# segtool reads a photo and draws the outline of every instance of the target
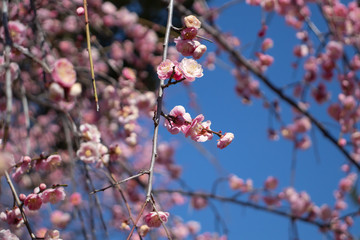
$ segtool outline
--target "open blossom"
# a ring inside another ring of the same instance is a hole
[[[16,168],[16,170],[12,175],[12,176],[16,182],[17,181],[21,179],[20,178],[24,173],[28,171],[30,167],[31,159],[29,156],[23,156],[21,160],[20,161],[21,165],[20,166]]]
[[[165,126],[168,130],[170,133],[175,134],[179,133],[181,131],[185,133],[189,127],[190,125],[188,124],[192,121],[190,114],[185,112],[185,108],[184,107],[179,105],[180,106],[176,106],[170,111],[169,116],[171,116],[171,120],[166,120],[165,122]]]
[[[201,27],[201,23],[200,20],[193,15],[188,15],[190,16],[186,16],[184,19],[185,26],[188,28],[195,27],[193,28],[199,29]]]
[[[159,66],[157,68],[157,72],[159,79],[164,80],[169,79],[173,74],[173,79],[178,80],[182,79],[183,78],[182,74],[177,65],[178,65],[178,62],[174,62],[168,59],[164,60],[166,61],[161,62]]]
[[[0,240],[19,240],[19,238],[15,235],[13,233],[12,234],[10,230],[6,229],[7,230],[3,229],[1,230],[0,231]]]
[[[213,135],[210,131],[209,133],[211,123],[210,121],[202,122],[204,120],[204,116],[201,114],[194,119],[193,119],[191,124],[187,131],[185,136],[187,137],[190,136],[192,140],[199,142],[204,142],[212,139]]]
[[[62,211],[57,210],[53,212],[52,211],[51,217],[50,219],[53,225],[59,228],[65,228],[67,226],[71,219],[71,217],[69,213],[62,212]]]
[[[15,209],[9,210],[4,211],[6,212],[1,212],[0,215],[0,219],[10,225],[15,225],[18,227],[20,227],[23,222],[24,222],[22,217],[20,209],[17,207],[13,208]]]
[[[179,67],[180,69],[186,79],[191,82],[195,80],[195,78],[198,78],[203,76],[203,70],[201,65],[197,63],[194,59],[189,59],[185,58],[180,62]]]
[[[54,67],[52,71],[52,76],[55,82],[59,84],[64,87],[69,88],[76,82],[76,73],[73,65],[70,61],[65,58],[61,58],[54,63]]]
[[[91,141],[99,143],[100,141],[101,135],[98,129],[95,125],[89,124],[85,123],[87,124],[84,124],[80,125],[79,129],[81,133],[83,138],[87,141]]]
[[[43,203],[47,203],[49,202],[53,204],[54,204],[65,199],[66,194],[64,188],[62,187],[57,187],[59,188],[52,189],[48,189],[43,192],[41,196],[42,198]]]
[[[97,143],[91,142],[82,142],[79,149],[77,152],[77,155],[80,159],[86,163],[92,163],[96,162],[99,158],[99,155]]]
[[[9,21],[8,23],[8,27],[10,34],[11,38],[14,43],[21,44],[25,41],[26,37],[26,28],[21,22],[17,21]],[[5,39],[4,34],[4,28],[2,28],[1,31],[1,36],[4,40]]]
[[[155,212],[151,212],[144,216],[144,220],[146,224],[150,227],[155,227],[157,228],[161,226],[162,222],[166,223],[170,214],[167,212],[158,211],[158,213],[154,211]]]
[[[60,232],[57,230],[48,230],[45,235],[44,238],[44,240],[63,240],[60,237]]]
[[[29,210],[39,210],[42,204],[42,200],[39,194],[33,193],[27,196],[24,201],[24,205],[28,207]]]
[[[234,134],[232,133],[225,133],[225,134],[221,136],[222,137],[218,140],[217,147],[221,149],[222,149],[226,147],[232,142],[234,138]]]

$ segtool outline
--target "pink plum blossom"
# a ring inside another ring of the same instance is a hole
[[[211,123],[209,120],[205,122],[201,122],[204,120],[204,116],[201,114],[194,119],[192,121],[190,126],[186,132],[185,136],[187,137],[190,136],[192,140],[199,142],[204,142],[212,139],[213,135],[211,132],[210,132],[206,130],[210,130],[210,127]]]
[[[186,112],[185,108],[183,106],[179,105],[180,106],[175,106],[170,112],[169,114],[170,118],[170,123],[168,118],[165,122],[165,126],[171,134],[176,134],[180,132],[180,131],[184,133],[187,131],[190,126],[190,124],[192,120],[190,114]]]
[[[160,227],[162,223],[166,223],[170,214],[168,212],[158,211],[158,213],[154,211],[153,211],[144,216],[144,220],[146,224],[150,227],[152,227],[156,228]]]
[[[55,82],[66,88],[70,88],[76,81],[76,73],[73,65],[70,61],[65,58],[61,58],[54,63],[54,67],[52,71],[52,76]]]
[[[82,197],[80,193],[78,192],[74,192],[70,197],[70,201],[73,206],[79,206],[82,202]]]
[[[266,180],[264,184],[264,188],[267,190],[273,190],[278,186],[278,182],[277,178],[273,177],[274,176],[269,176]]]
[[[197,34],[198,30],[194,27],[190,27],[192,28],[186,28],[181,31],[181,38],[185,40],[191,40],[195,38]]]
[[[197,46],[194,51],[192,55],[195,60],[196,58],[196,60],[202,57],[205,52],[206,52],[207,48],[205,45],[201,44],[202,45]]]
[[[49,98],[54,101],[57,102],[59,102],[64,99],[65,95],[65,91],[64,88],[57,83],[55,82],[54,82],[50,84],[49,89]]]
[[[59,228],[65,228],[70,221],[71,219],[71,217],[69,213],[62,212],[62,211],[57,210],[53,212],[52,213],[50,219],[53,225]]]
[[[101,134],[100,133],[97,127],[97,126],[90,124],[85,123],[85,124],[80,125],[79,129],[81,133],[81,134],[85,141],[91,141],[95,142],[100,143]]]
[[[58,187],[58,188],[51,189],[53,188],[48,189],[43,192],[42,192],[41,196],[43,203],[47,203],[50,202],[51,204],[55,204],[60,201],[64,200],[66,195],[65,191],[63,187]]]
[[[29,170],[31,161],[31,158],[28,156],[23,156],[20,161],[21,165],[18,167],[17,167],[15,171],[12,175],[12,176],[16,182],[17,181],[20,180],[20,177]]]
[[[180,71],[181,71],[186,79],[191,82],[195,80],[195,78],[198,78],[203,76],[203,70],[201,65],[197,63],[194,59],[189,59],[185,58],[180,62],[179,67]]]
[[[48,230],[45,235],[44,238],[44,240],[63,240],[60,237],[60,232],[57,230]]]
[[[272,48],[274,44],[272,39],[271,38],[267,38],[263,40],[261,47],[262,51],[266,51],[271,48]]]
[[[84,15],[85,11],[83,7],[78,7],[76,10],[77,15],[80,16]]]
[[[19,239],[15,234],[11,233],[11,231],[7,229],[3,229],[1,230],[0,231],[0,240],[19,240]]]
[[[21,44],[26,40],[26,28],[21,22],[17,21],[9,21],[8,24],[8,28],[10,33],[11,39],[14,43]],[[4,30],[2,27],[1,32],[1,36],[4,40]]]
[[[229,185],[232,190],[240,190],[244,185],[244,180],[235,175],[231,175],[229,178]]]
[[[0,215],[0,219],[10,225],[15,225],[18,227],[22,226],[20,225],[25,221],[23,221],[20,209],[17,207],[16,207],[11,210],[6,210],[5,212],[1,212]]]
[[[217,147],[221,149],[222,149],[226,147],[232,142],[234,138],[234,134],[232,133],[225,133],[225,134],[221,136],[222,137],[218,140]]]
[[[199,29],[201,27],[201,23],[200,20],[193,15],[189,15],[184,18],[184,23],[187,28],[191,28],[193,27],[197,29]]]
[[[52,154],[54,155],[50,155],[44,162],[43,160],[43,165],[46,169],[50,170],[55,168],[60,165],[60,164],[62,160],[61,156],[57,154]]]
[[[176,44],[176,49],[184,56],[192,56],[196,48],[201,45],[199,41],[193,40],[182,39],[179,37],[174,40]]]
[[[100,156],[99,155],[97,143],[91,142],[82,142],[79,149],[77,152],[77,155],[80,159],[86,163],[94,163],[98,160]]]
[[[168,59],[164,60],[166,61],[161,62],[159,66],[157,68],[157,72],[159,79],[164,80],[168,79],[172,76],[174,80],[179,80],[183,78],[181,71],[178,68],[178,64],[175,60],[175,63],[172,61]]]
[[[208,200],[203,196],[198,195],[194,195],[193,197],[192,195],[191,202],[191,206],[195,209],[199,210],[205,208],[208,204]]]
[[[24,205],[28,207],[29,210],[39,210],[41,208],[42,204],[42,200],[39,194],[33,193],[27,196],[24,201]]]

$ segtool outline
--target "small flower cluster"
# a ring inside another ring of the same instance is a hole
[[[53,155],[46,156],[40,155],[40,157],[36,159],[32,159],[28,156],[23,156],[19,162],[15,165],[16,169],[15,171],[12,175],[13,179],[18,182],[21,178],[22,175],[26,173],[27,173],[34,165],[37,170],[43,170],[48,171],[53,169],[58,166],[61,162],[62,160],[61,156],[57,154],[53,154]]]
[[[190,15],[184,18],[184,22],[186,27],[181,30],[181,36],[175,39],[176,47],[177,51],[179,52],[184,56],[191,56],[195,59],[197,59],[201,58],[208,48],[195,39],[201,26],[201,22],[194,16]]]
[[[40,209],[43,203],[48,203],[55,204],[65,199],[66,194],[64,188],[62,187],[56,186],[48,188],[47,188],[46,184],[42,183],[38,187],[34,189],[33,193],[30,194],[26,196],[25,194],[20,194],[19,197],[20,199],[29,210],[34,210],[32,211],[38,210]]]
[[[73,65],[67,58],[62,58],[55,61],[53,69],[51,74],[54,81],[50,84],[49,91],[49,95],[50,99],[57,103],[66,110],[69,110],[73,108],[75,103],[74,101],[76,97],[80,95],[82,91],[81,84],[76,82],[76,73]]]
[[[184,80],[188,80],[186,81],[191,82],[195,81],[195,79],[203,76],[203,70],[201,65],[199,64],[193,59],[184,58],[180,63],[176,61],[172,61],[168,59],[164,61],[158,66],[157,71],[157,72],[159,79],[163,80],[168,79],[173,79],[177,81]]]
[[[100,167],[109,162],[109,157],[108,148],[100,142],[101,135],[99,131],[95,125],[87,124],[82,124],[79,129],[80,129],[80,133],[84,141],[80,145],[80,147],[77,152],[77,155],[81,161],[89,164],[93,163],[97,163],[97,167]]]
[[[218,148],[222,149],[229,145],[234,139],[234,134],[228,133],[223,134],[220,132],[215,132],[210,129],[211,121],[204,121],[204,116],[201,114],[196,117],[192,119],[189,113],[187,113],[184,107],[179,105],[174,107],[170,112],[165,122],[165,126],[171,134],[176,134],[182,132],[187,137],[191,136],[189,137],[193,140],[197,142],[204,142],[213,138],[213,134],[217,134],[220,138],[217,144]]]
[[[191,15],[184,18],[185,25],[186,27],[181,30],[181,36],[175,39],[176,47],[177,51],[181,53],[184,56],[192,56],[193,59],[184,58],[180,63],[176,61],[172,61],[168,59],[162,62],[157,68],[157,72],[159,79],[163,80],[168,79],[172,80],[173,79],[177,81],[184,80],[191,82],[195,81],[195,79],[203,76],[203,70],[201,65],[195,61],[199,59],[207,50],[206,46],[195,40],[198,30],[201,26],[201,23],[195,16]]]

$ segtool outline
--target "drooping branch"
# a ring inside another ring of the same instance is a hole
[[[284,93],[282,89],[275,86],[271,80],[267,77],[258,69],[253,65],[238,51],[234,49],[231,45],[223,36],[222,32],[218,29],[208,24],[204,21],[202,21],[202,25],[203,29],[215,39],[221,46],[232,58],[236,65],[241,65],[263,82],[266,86],[285,102],[308,118],[318,129],[323,135],[327,139],[346,157],[346,159],[360,171],[360,166],[345,148],[339,145],[337,139],[333,136],[331,134],[320,121],[319,121],[308,111],[303,108],[295,101]],[[193,13],[180,4],[174,4],[180,12],[185,15],[193,14]]]

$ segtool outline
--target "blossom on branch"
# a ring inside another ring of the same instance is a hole
[[[154,227],[156,228],[160,227],[162,223],[166,223],[170,214],[167,212],[158,211],[158,212],[153,211],[144,216],[144,220],[146,224],[150,227]]]
[[[179,66],[180,70],[183,74],[186,79],[191,82],[195,80],[195,78],[198,78],[203,76],[203,71],[202,66],[195,61],[196,60],[184,58],[180,63]]]
[[[210,131],[211,131],[210,127],[211,123],[211,121],[201,122],[204,120],[204,116],[201,114],[196,117],[196,118],[192,120],[191,124],[185,135],[186,137],[190,136],[192,140],[199,142],[204,142],[212,139],[213,135]]]
[[[76,81],[76,73],[73,65],[70,61],[65,58],[61,58],[54,63],[54,67],[52,71],[52,76],[55,82],[66,88],[70,88]]]
[[[232,142],[234,138],[234,134],[232,133],[225,133],[225,134],[221,136],[222,137],[218,140],[217,147],[221,149],[222,149],[226,147]]]
[[[186,16],[184,19],[185,26],[188,28],[195,27],[193,28],[199,29],[201,27],[201,23],[199,19],[193,15],[188,15],[190,16]]]
[[[161,62],[157,69],[158,78],[162,80],[170,79],[171,77],[176,80],[179,80],[183,78],[183,76],[181,72],[178,67],[178,64],[180,64],[176,61],[174,62],[168,59],[164,60],[166,61]]]
[[[180,132],[180,131],[184,133],[188,130],[191,119],[192,121],[190,114],[186,112],[184,107],[179,105],[180,106],[175,106],[170,112],[169,114],[170,118],[165,121],[165,126],[171,134],[176,134]]]

